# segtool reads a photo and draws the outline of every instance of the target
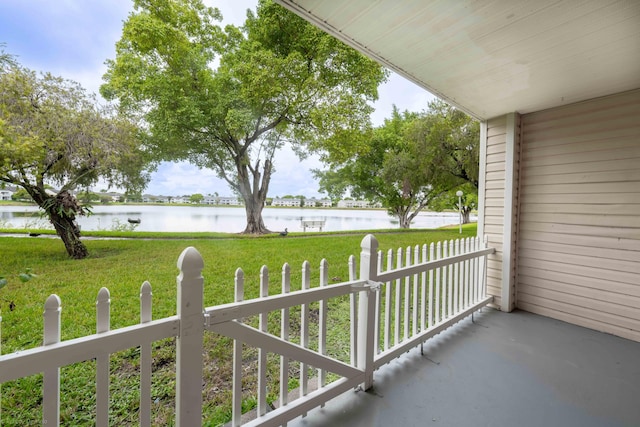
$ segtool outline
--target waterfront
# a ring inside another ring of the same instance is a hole
[[[241,232],[246,224],[245,209],[240,207],[183,206],[163,205],[97,205],[92,208],[93,215],[77,218],[82,230],[90,231],[99,230],[111,230],[120,225],[128,225],[127,219],[140,219],[140,224],[135,227],[136,231],[187,232]],[[301,220],[325,221],[324,231],[362,230],[398,228],[398,220],[389,216],[385,210],[286,208],[268,208],[263,209],[263,219],[267,228],[273,231],[280,231],[286,228],[291,232],[302,232]],[[21,228],[51,228],[47,220],[39,217],[38,210],[36,206],[22,206],[0,205],[0,227]],[[454,212],[421,212],[412,223],[411,228],[435,228],[458,223],[460,217]]]

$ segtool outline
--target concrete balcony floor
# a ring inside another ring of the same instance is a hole
[[[475,315],[475,324],[469,317],[425,344],[423,354],[416,348],[377,371],[374,376],[374,388],[367,392],[348,392],[328,402],[324,408],[316,408],[305,417],[293,420],[288,426],[494,426],[524,427],[529,426],[640,426],[640,343],[631,341],[522,311],[503,313],[489,308]]]

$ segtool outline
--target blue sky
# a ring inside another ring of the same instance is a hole
[[[0,0],[0,43],[4,43],[5,52],[15,55],[21,64],[33,70],[45,71],[79,82],[89,91],[97,93],[105,70],[104,60],[115,57],[115,42],[120,38],[122,25],[132,7],[131,0]],[[231,191],[224,181],[219,180],[212,171],[202,170],[185,163],[163,163],[153,177],[146,191],[152,194],[172,196],[197,193],[207,194],[216,192],[222,195],[230,195]],[[275,164],[276,172],[272,175],[269,196],[274,197],[290,194],[300,194],[318,198],[317,185],[309,170],[323,167],[315,157],[301,161],[289,149],[276,154]],[[374,106],[376,110],[372,115],[372,120],[375,125],[381,124],[390,113],[394,103],[400,110],[421,111],[434,96],[393,73],[390,80],[379,89],[379,99]],[[258,0],[204,0],[208,5],[218,7],[222,12],[225,23],[242,24],[248,8],[254,9]]]

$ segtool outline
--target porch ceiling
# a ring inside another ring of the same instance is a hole
[[[640,87],[640,2],[616,0],[494,0],[490,1],[460,0],[453,2],[446,0],[274,0],[306,19],[429,91],[482,120],[512,112],[526,113],[620,92]]]

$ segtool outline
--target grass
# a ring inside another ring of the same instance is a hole
[[[300,288],[302,263],[306,260],[311,264],[311,286],[318,285],[320,261],[324,258],[329,262],[329,278],[348,280],[348,256],[360,254],[360,243],[366,231],[344,233],[292,233],[286,238],[275,235],[257,237],[212,233],[146,233],[134,232],[86,233],[95,236],[128,237],[122,240],[85,239],[91,256],[83,260],[69,260],[60,239],[0,237],[0,245],[3,249],[0,261],[0,275],[8,276],[9,284],[0,291],[0,304],[2,316],[2,354],[40,346],[42,339],[44,302],[50,294],[56,293],[62,300],[62,339],[66,340],[95,333],[95,298],[103,285],[111,291],[111,329],[136,324],[139,318],[139,289],[144,280],[148,280],[153,288],[153,319],[176,314],[176,260],[186,246],[195,246],[205,259],[205,306],[232,302],[235,270],[240,266],[245,274],[246,299],[258,296],[260,268],[265,264],[269,269],[272,286],[271,294],[279,292],[281,266],[287,261],[291,267],[292,288]],[[206,333],[204,408],[207,425],[218,425],[229,419],[230,340]],[[61,422],[70,425],[91,424],[95,413],[95,363],[90,361],[62,368]],[[111,356],[111,423],[115,425],[137,425],[138,377],[138,349],[131,349]],[[172,424],[175,389],[175,342],[171,339],[154,343],[154,374],[152,391],[154,424]],[[39,423],[41,418],[41,375],[4,384],[2,390],[2,419],[8,425],[27,425]],[[379,230],[374,232],[382,251],[460,237],[455,227],[450,229],[428,230]],[[345,301],[340,299],[334,303],[331,332],[343,331],[348,318]],[[331,347],[341,360],[348,356],[348,340],[340,333],[333,333]],[[39,276],[27,283],[21,283],[16,276],[29,268]],[[256,404],[250,390],[254,380],[250,375],[247,380],[246,409]],[[464,227],[462,237],[475,236],[476,228],[473,224]],[[247,350],[244,356],[250,366],[254,362],[255,350]],[[278,324],[278,313],[271,313],[270,324]]]

